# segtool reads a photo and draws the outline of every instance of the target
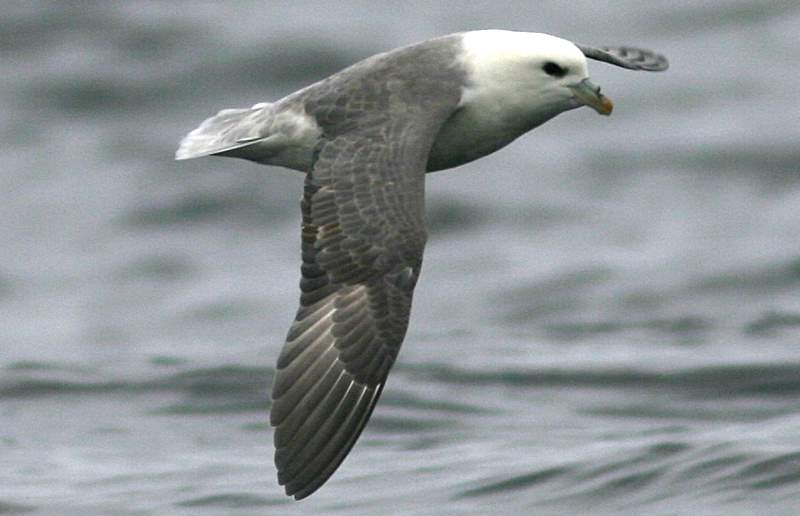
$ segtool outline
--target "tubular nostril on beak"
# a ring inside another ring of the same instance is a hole
[[[593,83],[587,78],[573,86],[570,86],[576,99],[580,102],[590,107],[602,115],[610,115],[613,109],[613,103],[606,97],[600,93],[601,88]]]

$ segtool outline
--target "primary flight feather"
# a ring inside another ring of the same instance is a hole
[[[302,202],[302,252],[300,305],[278,360],[270,419],[274,427],[275,457],[279,483],[298,500],[316,491],[336,470],[358,438],[378,400],[407,330],[414,287],[419,277],[426,238],[424,218],[424,173],[459,166],[495,151],[558,114],[585,105],[607,116],[614,106],[588,78],[586,57],[635,70],[665,71],[668,61],[657,53],[629,47],[588,47],[546,34],[487,30],[444,36],[373,56],[273,103],[259,103],[251,108],[222,110],[184,137],[176,154],[176,160],[211,155],[237,157],[264,164],[284,166],[306,173]]]

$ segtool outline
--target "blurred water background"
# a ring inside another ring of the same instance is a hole
[[[779,0],[631,1],[320,2],[296,0],[289,2],[3,2],[0,10],[0,513],[61,514],[691,514],[796,514],[800,512],[800,114],[800,2]],[[278,98],[364,57],[432,36],[478,27],[549,32],[588,44],[629,44],[658,49],[671,57],[668,74],[635,73],[592,61],[589,71],[618,106],[610,119],[586,109],[566,113],[494,155],[458,169],[428,176],[429,243],[407,340],[372,420],[350,457],[324,488],[303,503],[291,502],[276,483],[267,415],[273,367],[298,301],[300,173],[227,159],[172,161],[179,138],[215,111]]]

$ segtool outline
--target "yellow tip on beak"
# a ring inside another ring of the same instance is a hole
[[[599,113],[606,116],[610,115],[613,111],[614,105],[612,101],[607,97],[601,95],[600,100],[600,107],[591,106]]]
[[[576,85],[570,86],[576,99],[581,103],[590,107],[600,114],[608,116],[612,113],[614,105],[611,100],[600,93],[600,88],[589,81],[589,79],[585,79]]]

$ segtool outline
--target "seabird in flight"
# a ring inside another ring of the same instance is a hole
[[[413,290],[420,273],[425,242],[424,173],[455,167],[491,153],[564,111],[587,105],[602,115],[610,115],[613,105],[589,79],[586,57],[634,70],[665,71],[668,61],[657,53],[630,47],[592,48],[546,34],[495,30],[481,30],[443,36],[370,57],[279,100],[243,109],[227,109],[208,119],[183,139],[175,156],[179,160],[211,155],[242,158],[264,164],[288,167],[306,173],[302,201],[302,253],[300,305],[279,357],[272,393],[271,423],[274,427],[275,459],[280,484],[297,500],[308,496],[324,484],[345,458],[365,426],[377,402],[407,330]]]

